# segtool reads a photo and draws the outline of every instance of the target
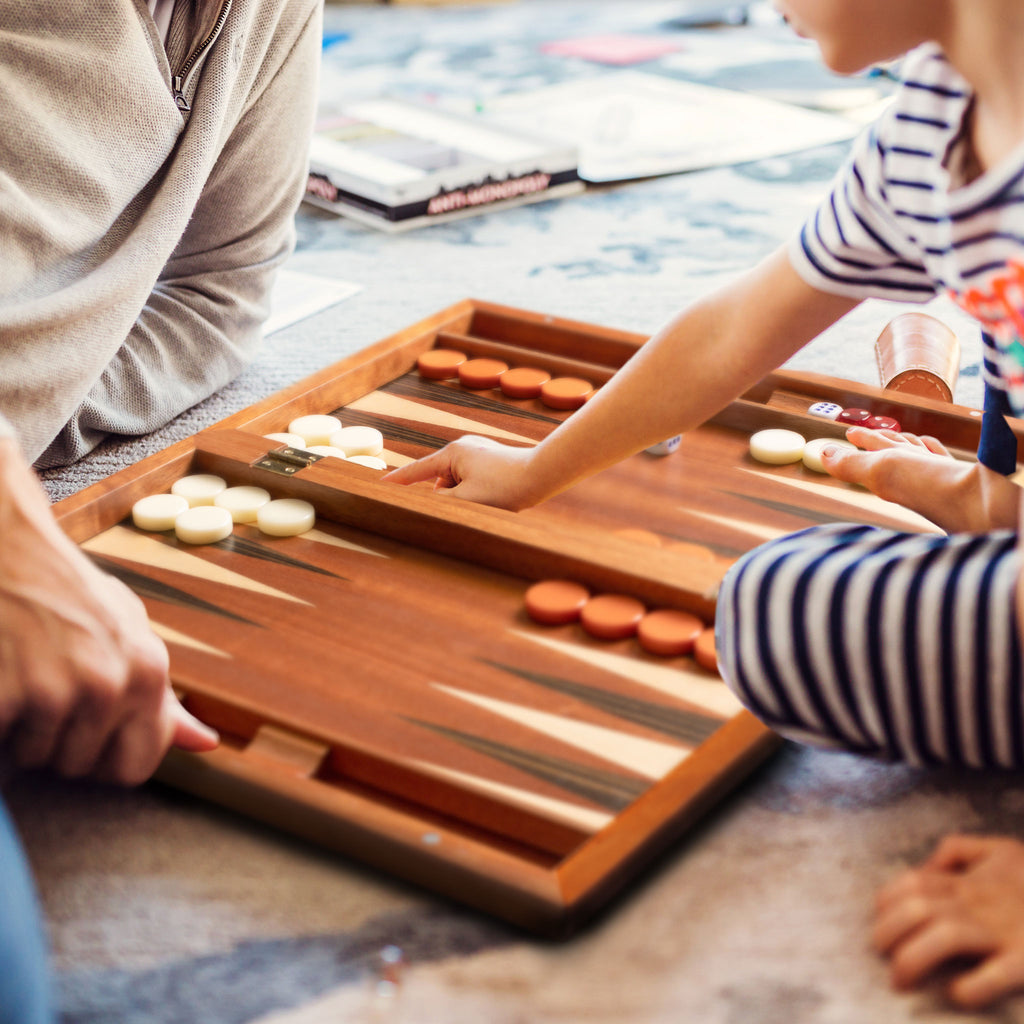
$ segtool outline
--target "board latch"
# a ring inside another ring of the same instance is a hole
[[[320,460],[323,456],[302,449],[290,447],[268,452],[252,464],[253,468],[263,469],[281,475],[290,476]]]

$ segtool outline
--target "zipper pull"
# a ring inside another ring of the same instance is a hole
[[[182,76],[175,76],[173,80],[173,97],[176,105],[180,112],[185,113],[189,113],[191,109],[190,105],[184,95],[183,90],[183,80]]]

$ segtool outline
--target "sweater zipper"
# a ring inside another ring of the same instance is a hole
[[[225,0],[214,26],[208,35],[191,54],[182,66],[178,74],[173,77],[172,83],[174,103],[182,114],[190,113],[191,107],[185,96],[185,92],[205,53],[210,48],[220,35],[232,5],[232,0]]]

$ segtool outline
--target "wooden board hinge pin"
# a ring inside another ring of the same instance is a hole
[[[287,447],[280,450],[271,451],[252,464],[254,468],[264,469],[271,472],[286,476],[291,476],[325,457],[296,447]]]

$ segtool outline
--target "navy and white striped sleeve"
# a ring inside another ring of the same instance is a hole
[[[885,145],[880,136],[883,125],[879,124],[865,131],[856,142],[850,157],[834,182],[831,192],[790,243],[790,259],[798,273],[811,285],[822,290],[858,298],[878,297],[919,302],[926,301],[935,294],[935,288],[914,241],[894,215],[885,180]]]
[[[885,113],[858,138],[829,195],[790,244],[790,258],[796,270],[812,286],[856,298],[876,297],[924,303],[944,288],[942,255],[950,249],[950,173],[947,159],[961,137],[971,92],[937,48],[925,45],[905,58],[902,85]]]

